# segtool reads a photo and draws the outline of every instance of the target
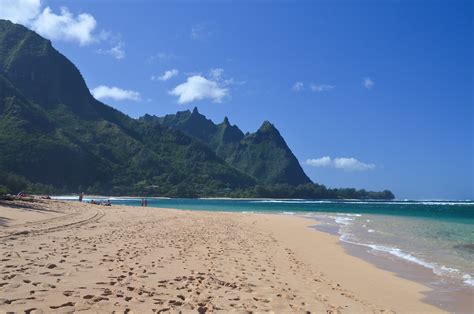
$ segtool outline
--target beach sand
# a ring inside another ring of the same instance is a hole
[[[0,201],[0,311],[60,312],[77,311],[92,312],[131,311],[135,313],[169,311],[188,311],[197,312],[224,311],[327,312],[415,312],[434,313],[442,310],[421,301],[428,288],[376,267],[361,259],[347,254],[335,236],[310,228],[315,222],[304,218],[279,215],[203,212],[120,206],[105,207],[83,203],[46,200],[38,200],[34,202]]]

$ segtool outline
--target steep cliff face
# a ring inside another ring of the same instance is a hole
[[[292,185],[311,183],[311,181],[304,172],[296,158],[275,126],[266,120],[259,129],[254,133],[249,134],[242,139],[233,154],[228,158],[228,162],[244,172],[250,174],[256,178],[260,178],[262,182],[267,184],[284,183]]]
[[[227,117],[219,124],[215,124],[200,113],[196,107],[193,111],[181,111],[176,114],[163,117],[144,116],[140,120],[158,123],[168,127],[180,130],[208,145],[217,155],[225,160],[231,165],[256,179],[259,183],[268,184],[286,183],[292,185],[311,183],[310,179],[305,174],[298,161],[274,125],[267,121],[264,122],[257,132],[245,135],[237,126],[231,125]]]

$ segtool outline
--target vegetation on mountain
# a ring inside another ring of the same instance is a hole
[[[311,183],[275,127],[266,121],[256,133],[245,135],[235,126],[231,126],[227,119],[217,126],[209,120],[203,121],[197,110],[160,118],[146,116],[139,120],[133,119],[93,98],[78,69],[66,58],[51,46],[51,42],[22,26],[0,19],[0,193],[76,193],[81,192],[114,195],[145,195],[179,197],[225,196],[263,197],[339,198],[349,196],[353,198],[386,198],[387,192],[375,193],[349,189],[335,190]],[[185,122],[182,127],[176,127],[174,120],[181,120]]]
[[[215,124],[200,113],[196,107],[192,112],[188,110],[179,112],[177,114],[160,117],[145,115],[139,120],[151,124],[161,124],[168,127],[180,130],[206,144],[220,157],[234,167],[251,176],[261,184],[282,184],[297,185],[311,183],[311,181],[304,172],[296,158],[274,125],[267,121],[254,133],[244,134],[237,126],[231,125],[227,117],[219,124]]]

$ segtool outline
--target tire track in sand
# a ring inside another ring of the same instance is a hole
[[[87,213],[77,211],[74,213],[58,217],[22,224],[22,229],[13,231],[8,233],[8,229],[6,234],[0,235],[0,240],[6,239],[11,237],[28,236],[41,234],[58,231],[73,227],[79,226],[93,222],[99,221],[105,214],[104,210],[98,206],[95,210],[89,210]],[[36,229],[31,230],[31,226],[36,227],[37,225],[46,224],[50,225],[45,227],[40,227]],[[51,226],[51,222],[52,223],[58,222],[59,220],[60,224]],[[79,221],[74,221],[75,217],[79,217]],[[80,217],[85,215],[86,214],[86,218]],[[62,220],[66,220],[62,223],[61,222]],[[15,229],[18,226],[14,226]]]

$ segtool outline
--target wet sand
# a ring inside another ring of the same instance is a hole
[[[418,282],[432,289],[425,291],[423,301],[453,313],[474,313],[474,292],[473,288],[448,278],[435,275],[431,269],[400,259],[387,253],[380,252],[370,253],[367,247],[344,242],[340,242],[349,254],[363,259],[384,270],[390,271],[395,273],[402,278]]]
[[[402,278],[417,282],[431,289],[425,291],[423,301],[453,313],[474,313],[474,292],[473,288],[453,279],[439,276],[434,274],[432,270],[420,265],[404,260],[385,252],[375,251],[366,246],[348,242],[340,240],[340,245],[351,255],[362,259],[381,269],[393,272]],[[322,223],[312,226],[317,230],[322,231],[329,234],[340,237],[339,231],[339,227]]]
[[[127,311],[141,312],[178,311],[209,312],[213,311],[338,312],[442,312],[442,310],[422,301],[429,288],[377,267],[370,263],[347,253],[335,236],[309,228],[315,222],[303,218],[278,215],[202,212],[120,206],[105,207],[74,202],[43,200],[34,202],[0,202],[0,311],[60,312],[75,311],[96,312]]]

